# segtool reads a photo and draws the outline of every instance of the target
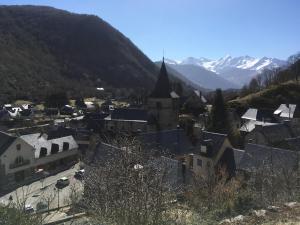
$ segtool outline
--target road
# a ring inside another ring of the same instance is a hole
[[[37,181],[29,185],[26,185],[17,189],[14,191],[5,195],[0,198],[0,202],[6,205],[10,204],[9,196],[12,196],[13,198],[12,202],[18,205],[24,205],[24,200],[26,205],[29,204],[36,210],[36,204],[42,201],[49,204],[49,208],[51,209],[68,205],[70,204],[70,194],[75,192],[78,193],[82,193],[83,189],[83,182],[74,178],[75,171],[79,170],[78,169],[78,165],[76,165],[69,169],[52,176],[50,176],[42,180]],[[57,189],[55,186],[57,180],[62,177],[68,177],[70,181],[70,185],[62,189]]]

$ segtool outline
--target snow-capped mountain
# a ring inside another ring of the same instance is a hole
[[[229,55],[225,55],[227,56],[221,58],[217,60],[213,60],[201,57],[202,58],[198,58],[190,57],[185,59],[181,61],[177,60],[172,60],[173,64],[190,64],[194,65],[201,66],[213,72],[220,73],[225,69],[232,68],[247,69],[257,71],[262,71],[263,69],[270,68],[280,67],[286,65],[286,61],[275,58],[270,58],[266,57],[260,58],[256,58],[248,56],[234,57],[233,57]]]
[[[221,58],[217,60],[208,59],[203,57],[199,58],[189,57],[181,61],[177,60],[166,60],[166,63],[172,62],[169,64],[176,65],[191,65],[203,67],[207,70],[215,73],[231,82],[235,83],[236,85],[241,86],[248,83],[251,79],[253,77],[264,70],[264,69],[268,69],[280,67],[287,65],[286,61],[275,58],[261,57],[263,58],[256,58],[249,56],[233,57],[229,55],[225,55],[227,56]]]

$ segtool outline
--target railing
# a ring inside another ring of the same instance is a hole
[[[15,163],[9,165],[9,168],[12,169],[20,167],[27,165],[31,164],[30,163],[30,160],[28,159],[29,160],[25,160],[22,162],[17,164]]]

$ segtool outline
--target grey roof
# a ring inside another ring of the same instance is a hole
[[[180,129],[175,129],[173,130],[167,130],[155,132],[144,133],[139,136],[139,140],[144,144],[146,148],[156,148],[170,152],[171,154],[178,155],[193,151],[195,147],[194,147],[189,139],[186,134],[184,130]]]
[[[2,132],[0,132],[0,156],[4,153],[9,146],[13,143],[16,138],[16,137],[6,133]]]
[[[300,137],[296,137],[294,138],[289,138],[285,139],[286,142],[289,148],[290,149],[291,149],[295,151],[299,151],[300,153]]]
[[[223,134],[210,132],[206,131],[203,131],[202,134],[202,138],[201,136],[202,142],[210,140],[211,142],[212,152],[212,156],[216,155],[218,153],[222,146],[224,142],[227,138],[227,135]]]
[[[257,114],[257,112],[258,110],[254,108],[249,108],[244,114],[242,117],[242,119],[255,120],[256,120]]]
[[[281,104],[278,109],[274,111],[274,115],[276,115],[283,118],[293,118],[299,115],[295,115],[298,113],[295,113],[296,111],[297,106],[295,104],[291,104],[285,105],[287,104]]]
[[[242,159],[245,152],[244,150],[238,149],[233,148],[234,157],[236,165],[239,165]]]
[[[254,171],[261,168],[270,167],[274,169],[280,169],[293,170],[297,168],[298,164],[298,157],[299,157],[297,152],[284,149],[275,148],[267,146],[262,145],[250,144],[245,145],[245,152],[241,158],[240,163],[237,164],[237,168],[248,171]]]
[[[277,124],[266,126],[262,126],[262,131],[263,135],[267,138],[270,143],[276,142],[284,139],[293,137],[292,131],[291,131],[289,127],[285,124],[279,123],[281,124]]]
[[[150,97],[155,98],[170,98],[171,89],[170,82],[168,76],[168,75],[164,61],[165,60],[163,60],[156,84],[154,89],[150,96]]]
[[[254,130],[256,127],[257,126],[267,126],[276,125],[276,123],[272,123],[259,121],[253,120],[249,120],[247,121],[241,126],[240,131],[246,132],[250,132]]]
[[[47,149],[47,155],[50,155],[51,153],[51,148],[52,144],[58,144],[59,146],[59,151],[57,152],[62,152],[63,150],[63,143],[65,142],[69,143],[69,149],[74,149],[78,148],[78,146],[76,142],[73,137],[74,136],[67,136],[49,140],[44,136],[40,133],[36,133],[34,134],[23,135],[19,137],[35,149],[35,158],[39,158],[41,148],[43,147]]]
[[[273,111],[268,109],[258,109],[260,110],[253,108],[249,108],[244,114],[242,117],[242,119],[253,120],[257,121],[274,122],[276,121],[273,114]]]
[[[148,117],[147,111],[143,109],[131,108],[117,108],[113,110],[111,115],[111,119],[116,120],[140,120],[147,121]]]

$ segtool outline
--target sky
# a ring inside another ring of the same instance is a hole
[[[153,61],[160,60],[163,55],[167,58],[180,60],[189,57],[204,57],[212,59],[217,59],[226,55],[237,56],[247,55],[255,57],[273,57],[284,59],[300,50],[300,0],[295,0],[0,0],[0,3],[6,5],[23,4],[51,6],[77,13],[92,14],[99,16],[125,35]]]

